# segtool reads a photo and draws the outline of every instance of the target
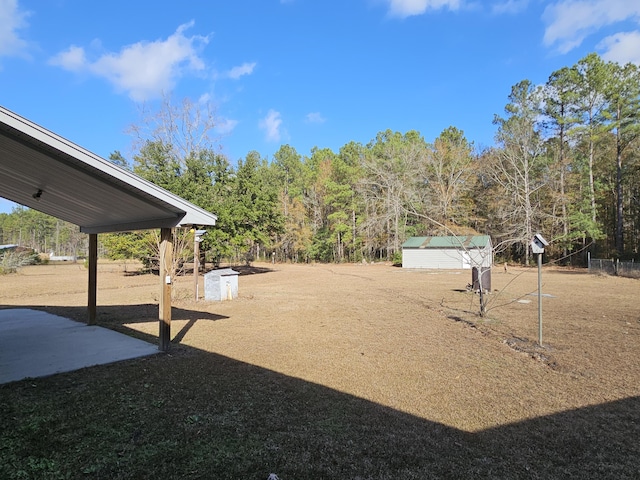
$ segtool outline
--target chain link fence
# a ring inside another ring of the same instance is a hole
[[[589,266],[588,264],[589,273],[614,275],[632,278],[640,278],[640,264],[632,261],[622,261],[610,259],[597,259],[589,258]]]

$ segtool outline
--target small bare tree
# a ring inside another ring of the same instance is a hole
[[[183,264],[192,257],[193,233],[190,229],[184,228],[173,228],[173,262],[170,269],[171,278],[183,272]],[[149,231],[148,240],[149,248],[152,253],[152,258],[159,259],[160,245],[161,244],[160,231],[156,229]]]

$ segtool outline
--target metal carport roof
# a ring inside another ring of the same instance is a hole
[[[89,234],[88,303],[88,323],[94,323],[96,314],[97,233],[156,228],[161,228],[160,263],[162,292],[159,304],[160,336],[160,350],[169,349],[171,314],[171,277],[172,247],[171,228],[187,226],[214,226],[217,220],[216,216],[63,138],[56,134],[0,106],[0,196],[12,201],[80,226],[81,231]]]
[[[20,116],[0,106],[0,196],[12,201],[80,226],[81,231],[87,233],[98,233],[155,228],[167,228],[190,225],[213,226],[217,220],[216,216],[159,187]]]

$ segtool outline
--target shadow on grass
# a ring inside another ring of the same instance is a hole
[[[276,271],[274,268],[260,267],[255,266],[251,265],[234,265],[227,267],[239,272],[239,276],[244,276],[251,275],[268,273]],[[224,266],[220,268],[225,268]],[[214,269],[210,271],[215,271]]]
[[[133,305],[97,306],[97,318],[96,325],[107,328],[156,344],[158,344],[158,337],[127,327],[132,324],[158,322],[158,304],[137,304]],[[180,343],[192,327],[199,321],[216,321],[228,318],[228,317],[198,310],[193,310],[176,307],[172,307],[172,322],[188,321],[173,338],[172,343]],[[29,305],[27,308],[46,312],[83,323],[87,323],[87,307],[73,306],[47,306]],[[17,308],[14,306],[6,306],[0,305],[0,308]]]
[[[218,321],[224,316],[173,307],[173,320],[188,320],[169,355],[158,355],[36,379],[29,379],[0,386],[0,478],[74,478],[137,479],[141,478],[266,479],[272,471],[282,480],[299,479],[551,478],[637,478],[640,462],[640,396],[473,432],[466,432],[359,398],[324,386],[178,343],[196,321]],[[126,323],[157,321],[158,305],[98,306],[99,325],[133,334]],[[75,319],[86,320],[86,307],[28,307]],[[135,332],[155,344],[156,337]]]
[[[560,478],[637,478],[640,454],[640,396],[470,433],[401,412],[330,388],[212,353],[177,344],[169,355],[159,355],[37,379],[30,379],[0,386],[0,478],[108,478],[129,479],[148,478],[265,479],[274,472],[282,479]]]

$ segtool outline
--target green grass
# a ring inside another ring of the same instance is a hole
[[[173,353],[0,386],[0,479],[266,479],[273,471],[282,479],[562,478],[636,478],[640,469],[640,401],[639,397],[474,433],[463,432],[323,387],[210,353],[175,346]]]

